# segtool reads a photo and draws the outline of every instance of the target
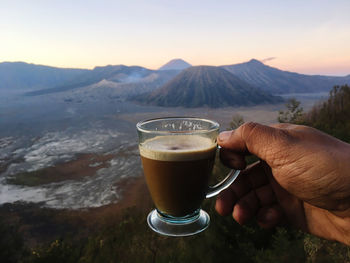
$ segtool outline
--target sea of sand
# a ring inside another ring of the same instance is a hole
[[[220,125],[222,130],[229,129],[232,117],[237,114],[241,115],[245,121],[253,121],[268,124],[277,122],[278,111],[285,108],[284,103],[273,105],[263,105],[244,107],[208,108],[173,108],[149,107],[125,103],[118,105],[108,105],[100,112],[90,113],[93,106],[89,105],[89,110],[80,104],[76,105],[56,105],[55,110],[60,109],[65,114],[54,117],[45,115],[39,123],[36,117],[40,109],[27,113],[20,106],[12,111],[8,108],[2,112],[12,113],[14,119],[0,119],[0,127],[5,128],[0,131],[0,204],[22,202],[38,204],[42,207],[66,209],[83,209],[120,203],[127,191],[125,183],[119,184],[127,180],[142,177],[142,169],[137,146],[137,135],[135,126],[138,121],[146,119],[169,116],[193,116],[216,120]],[[310,109],[319,98],[314,96],[300,97],[304,110]]]

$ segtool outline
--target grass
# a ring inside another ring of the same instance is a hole
[[[214,207],[215,199],[204,200],[202,208],[208,212],[211,218],[211,224],[207,230],[195,236],[178,238],[160,236],[149,229],[146,222],[146,216],[153,206],[147,191],[142,191],[138,188],[139,195],[132,205],[117,212],[112,209],[99,208],[88,210],[59,210],[42,208],[38,205],[30,204],[9,204],[0,208],[0,262],[31,262],[35,263],[48,262],[92,262],[96,263],[103,262],[226,262],[258,262],[350,262],[350,248],[336,242],[326,241],[290,228],[280,227],[270,230],[262,229],[253,221],[244,226],[237,224],[231,216],[221,217],[215,211]],[[215,166],[215,173],[219,177],[226,173],[227,169],[221,166]]]
[[[50,240],[30,246],[25,242],[26,231],[23,230],[24,224],[9,224],[2,221],[0,229],[0,237],[2,248],[0,252],[0,258],[1,262],[91,262],[97,263],[102,262],[219,262],[288,262],[350,262],[350,252],[349,248],[341,244],[320,239],[292,229],[280,227],[272,230],[265,230],[260,228],[253,222],[243,227],[234,222],[231,217],[222,217],[216,214],[213,208],[213,200],[206,200],[202,207],[211,215],[211,225],[206,231],[191,237],[173,238],[161,236],[151,231],[146,224],[147,212],[141,211],[135,206],[123,210],[119,217],[108,220],[101,215],[101,221],[94,227],[90,227],[73,220],[75,213],[62,215],[59,211],[43,209],[32,210],[36,215],[35,221],[40,221],[40,214],[43,221],[54,219],[57,223],[64,218],[67,225]]]

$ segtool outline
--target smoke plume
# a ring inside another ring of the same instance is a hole
[[[276,59],[276,57],[267,57],[269,58],[262,59],[261,62],[264,63],[265,63],[272,60]]]

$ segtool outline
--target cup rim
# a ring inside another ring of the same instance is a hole
[[[137,130],[144,133],[161,134],[198,134],[211,132],[217,130],[219,130],[220,126],[218,122],[211,120],[203,118],[197,117],[186,117],[177,116],[175,117],[164,117],[148,119],[147,120],[139,121],[136,125]],[[186,132],[178,131],[167,131],[151,130],[142,128],[141,126],[148,123],[156,121],[165,120],[170,120],[173,119],[181,119],[198,120],[207,122],[213,124],[212,128],[208,129],[189,131],[184,131]]]

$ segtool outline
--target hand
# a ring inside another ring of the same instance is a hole
[[[216,209],[220,215],[227,215],[231,213],[236,221],[241,224],[254,217],[262,227],[270,228],[284,222],[311,233],[329,239],[336,240],[350,245],[350,145],[310,127],[288,124],[278,124],[271,127],[253,123],[247,123],[233,131],[221,133],[218,138],[218,143],[222,148],[220,153],[222,162],[231,168],[244,169],[246,165],[244,156],[250,154],[256,155],[260,161],[243,170],[237,180],[226,190],[221,193],[216,202]]]

